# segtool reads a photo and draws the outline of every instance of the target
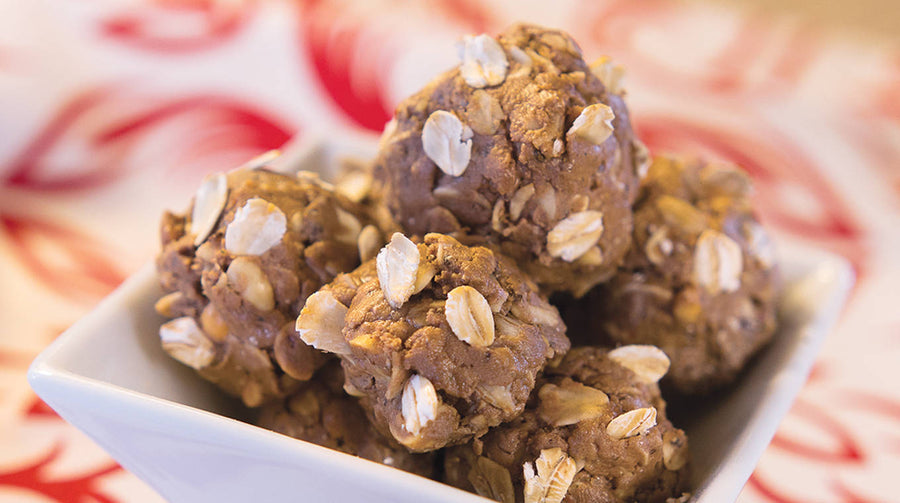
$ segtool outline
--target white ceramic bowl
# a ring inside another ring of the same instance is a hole
[[[48,347],[33,363],[27,376],[35,392],[65,419],[82,430],[122,464],[172,502],[316,501],[417,502],[474,502],[487,500],[430,480],[258,428],[231,418],[239,415],[239,408],[191,371],[168,357],[160,348],[157,329],[164,320],[154,312],[153,305],[160,294],[152,264],[142,269]],[[735,500],[808,374],[821,343],[837,319],[854,280],[851,268],[843,259],[814,249],[781,243],[779,259],[787,285],[781,308],[780,328],[774,340],[728,393],[699,407],[678,426],[688,431],[693,459],[693,502],[720,503]],[[365,156],[373,151],[371,143],[352,141],[343,145],[316,142],[304,144],[282,159],[287,169],[325,170],[346,153]]]

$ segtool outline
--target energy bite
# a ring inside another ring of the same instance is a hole
[[[738,168],[696,160],[656,157],[642,183],[641,196],[635,207],[634,246],[620,272],[609,282],[590,294],[581,304],[589,322],[571,332],[581,343],[652,344],[661,348],[671,358],[672,366],[663,383],[685,394],[703,393],[730,383],[752,355],[770,340],[775,330],[778,278],[772,245],[765,231],[754,216],[749,197],[752,182]]]
[[[480,238],[516,261],[536,282],[549,291],[567,291],[579,296],[614,273],[630,245],[632,224],[631,206],[637,194],[638,168],[648,161],[644,147],[634,138],[617,71],[606,58],[589,67],[576,43],[564,32],[519,23],[494,39],[486,35],[465,38],[459,48],[461,63],[400,104],[384,132],[374,166],[382,197],[399,224],[411,235],[438,232]]]
[[[435,459],[433,454],[412,454],[393,440],[378,433],[366,418],[366,414],[357,401],[342,390],[343,376],[339,363],[335,361],[324,368],[310,381],[303,383],[301,389],[288,397],[269,404],[260,409],[256,425],[279,433],[430,478],[435,475]]]
[[[468,444],[451,448],[445,453],[445,482],[498,501],[534,503],[584,502],[661,502],[682,496],[687,480],[688,447],[684,432],[674,427],[665,415],[665,405],[656,382],[665,372],[669,362],[663,352],[652,346],[625,346],[612,351],[594,347],[573,348],[558,366],[548,368],[538,385],[538,390],[521,416],[493,429],[484,436]]]
[[[296,323],[299,338],[316,348],[339,354],[345,372],[347,392],[362,398],[363,405],[372,412],[377,427],[390,434],[410,450],[422,452],[464,442],[521,413],[537,378],[546,363],[568,351],[569,344],[560,315],[537,291],[537,287],[510,260],[484,247],[467,247],[447,235],[426,234],[423,243],[417,245],[397,232],[374,260],[349,273],[340,275],[309,299]]]
[[[309,173],[291,176],[260,169],[241,169],[207,178],[196,194],[190,210],[184,215],[165,213],[161,226],[162,250],[156,259],[159,280],[165,294],[156,305],[158,313],[174,319],[159,329],[164,350],[228,392],[241,398],[249,407],[286,394],[301,380],[307,380],[326,359],[322,354],[292,337],[294,321],[308,297],[339,273],[354,269],[359,263],[359,238],[370,230],[364,208],[333,192]],[[380,236],[372,239],[380,246]]]

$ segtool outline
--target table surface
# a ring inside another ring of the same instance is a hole
[[[453,42],[464,33],[500,31],[513,20],[529,20],[565,28],[577,38],[589,59],[607,53],[628,67],[626,88],[636,130],[652,150],[695,153],[742,164],[757,181],[756,199],[762,219],[782,237],[811,243],[848,257],[858,273],[858,284],[837,328],[829,338],[809,380],[739,498],[743,502],[897,501],[891,477],[900,472],[900,293],[900,86],[900,49],[893,38],[847,39],[816,23],[749,10],[737,11],[717,3],[611,0],[541,2],[437,0],[427,4],[389,0],[252,1],[150,0],[131,1],[0,0],[0,399],[0,501],[152,502],[160,498],[37,399],[24,380],[28,364],[41,349],[157,251],[157,222],[163,209],[183,209],[204,174],[232,167],[293,137],[346,132],[377,134],[395,103],[456,61]]]

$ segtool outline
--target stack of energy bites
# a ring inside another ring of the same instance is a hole
[[[703,394],[729,385],[774,332],[777,276],[771,246],[749,203],[750,180],[736,168],[694,160],[651,156],[633,133],[623,97],[620,68],[605,58],[587,65],[577,44],[565,32],[519,24],[496,37],[468,36],[458,45],[461,63],[400,104],[386,128],[369,171],[356,169],[334,187],[309,173],[287,174],[252,165],[206,179],[186,215],[164,215],[158,273],[165,293],[156,309],[171,319],[159,329],[164,350],[258,412],[258,426],[433,478],[502,502],[660,501],[687,499],[688,442],[684,432],[668,421],[660,387],[677,397]],[[565,322],[551,299],[564,299]]]

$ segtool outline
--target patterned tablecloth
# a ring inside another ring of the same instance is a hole
[[[893,484],[900,470],[900,183],[900,49],[841,41],[794,20],[742,14],[720,7],[663,1],[557,1],[528,4],[519,1],[437,0],[428,3],[393,0],[222,1],[206,0],[0,0],[0,398],[0,501],[144,502],[160,498],[37,399],[24,380],[28,364],[43,347],[157,251],[157,221],[164,208],[182,209],[205,173],[230,168],[262,151],[282,145],[290,136],[381,130],[395,102],[456,61],[452,42],[465,32],[498,32],[515,19],[536,21],[570,30],[590,58],[606,53],[628,66],[627,91],[637,131],[653,151],[676,150],[731,160],[745,166],[756,180],[761,217],[782,235],[810,242],[848,257],[860,278],[838,328],[828,339],[812,375],[742,493],[740,501],[815,502],[898,501]]]

